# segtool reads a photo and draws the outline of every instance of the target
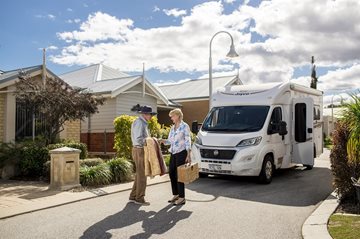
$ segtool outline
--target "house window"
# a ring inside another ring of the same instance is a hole
[[[16,105],[16,123],[15,121],[16,133],[15,138],[17,141],[20,140],[28,139],[32,138],[33,134],[33,123],[35,119],[35,136],[39,136],[44,134],[45,130],[45,118],[39,113],[37,113],[33,114],[32,110],[25,106],[17,102]]]
[[[306,141],[306,104],[304,103],[299,103],[295,104],[295,139],[296,141],[301,143]]]

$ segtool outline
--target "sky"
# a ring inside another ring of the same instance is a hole
[[[274,0],[270,1],[250,0],[225,0],[213,1],[191,0],[134,0],[130,1],[120,0],[35,0],[29,1],[9,0],[1,2],[0,27],[0,70],[4,71],[42,64],[42,48],[46,48],[47,65],[49,69],[58,75],[90,65],[101,63],[131,74],[141,74],[144,62],[147,78],[154,83],[166,83],[208,77],[210,40],[218,31],[227,31],[233,36],[235,48],[240,57],[226,58],[231,43],[229,35],[223,33],[217,34],[212,43],[212,52],[213,76],[234,75],[238,73],[244,84],[253,84],[273,82],[292,82],[310,86],[311,56],[315,56],[315,63],[319,80],[318,89],[324,91],[324,104],[331,102],[331,98],[337,103],[342,97],[346,99],[348,92],[357,91],[360,87],[360,0]]]

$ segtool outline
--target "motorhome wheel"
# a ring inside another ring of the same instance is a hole
[[[267,184],[271,183],[274,171],[274,167],[273,160],[272,156],[269,154],[267,155],[266,155],[263,162],[262,169],[259,176],[259,182],[263,184]]]

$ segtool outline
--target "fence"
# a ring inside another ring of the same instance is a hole
[[[97,129],[85,130],[81,130],[81,133],[80,138],[81,142],[87,144],[88,148],[88,151],[92,153],[105,154],[114,154],[115,150],[113,149],[114,145],[114,130],[113,128],[111,129]]]

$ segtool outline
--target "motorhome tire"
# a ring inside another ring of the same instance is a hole
[[[307,168],[305,169],[307,170],[311,170],[313,167],[313,165],[302,165]]]
[[[271,183],[274,172],[274,168],[273,157],[269,154],[267,155],[266,155],[263,161],[262,168],[258,179],[260,184],[267,184]]]

